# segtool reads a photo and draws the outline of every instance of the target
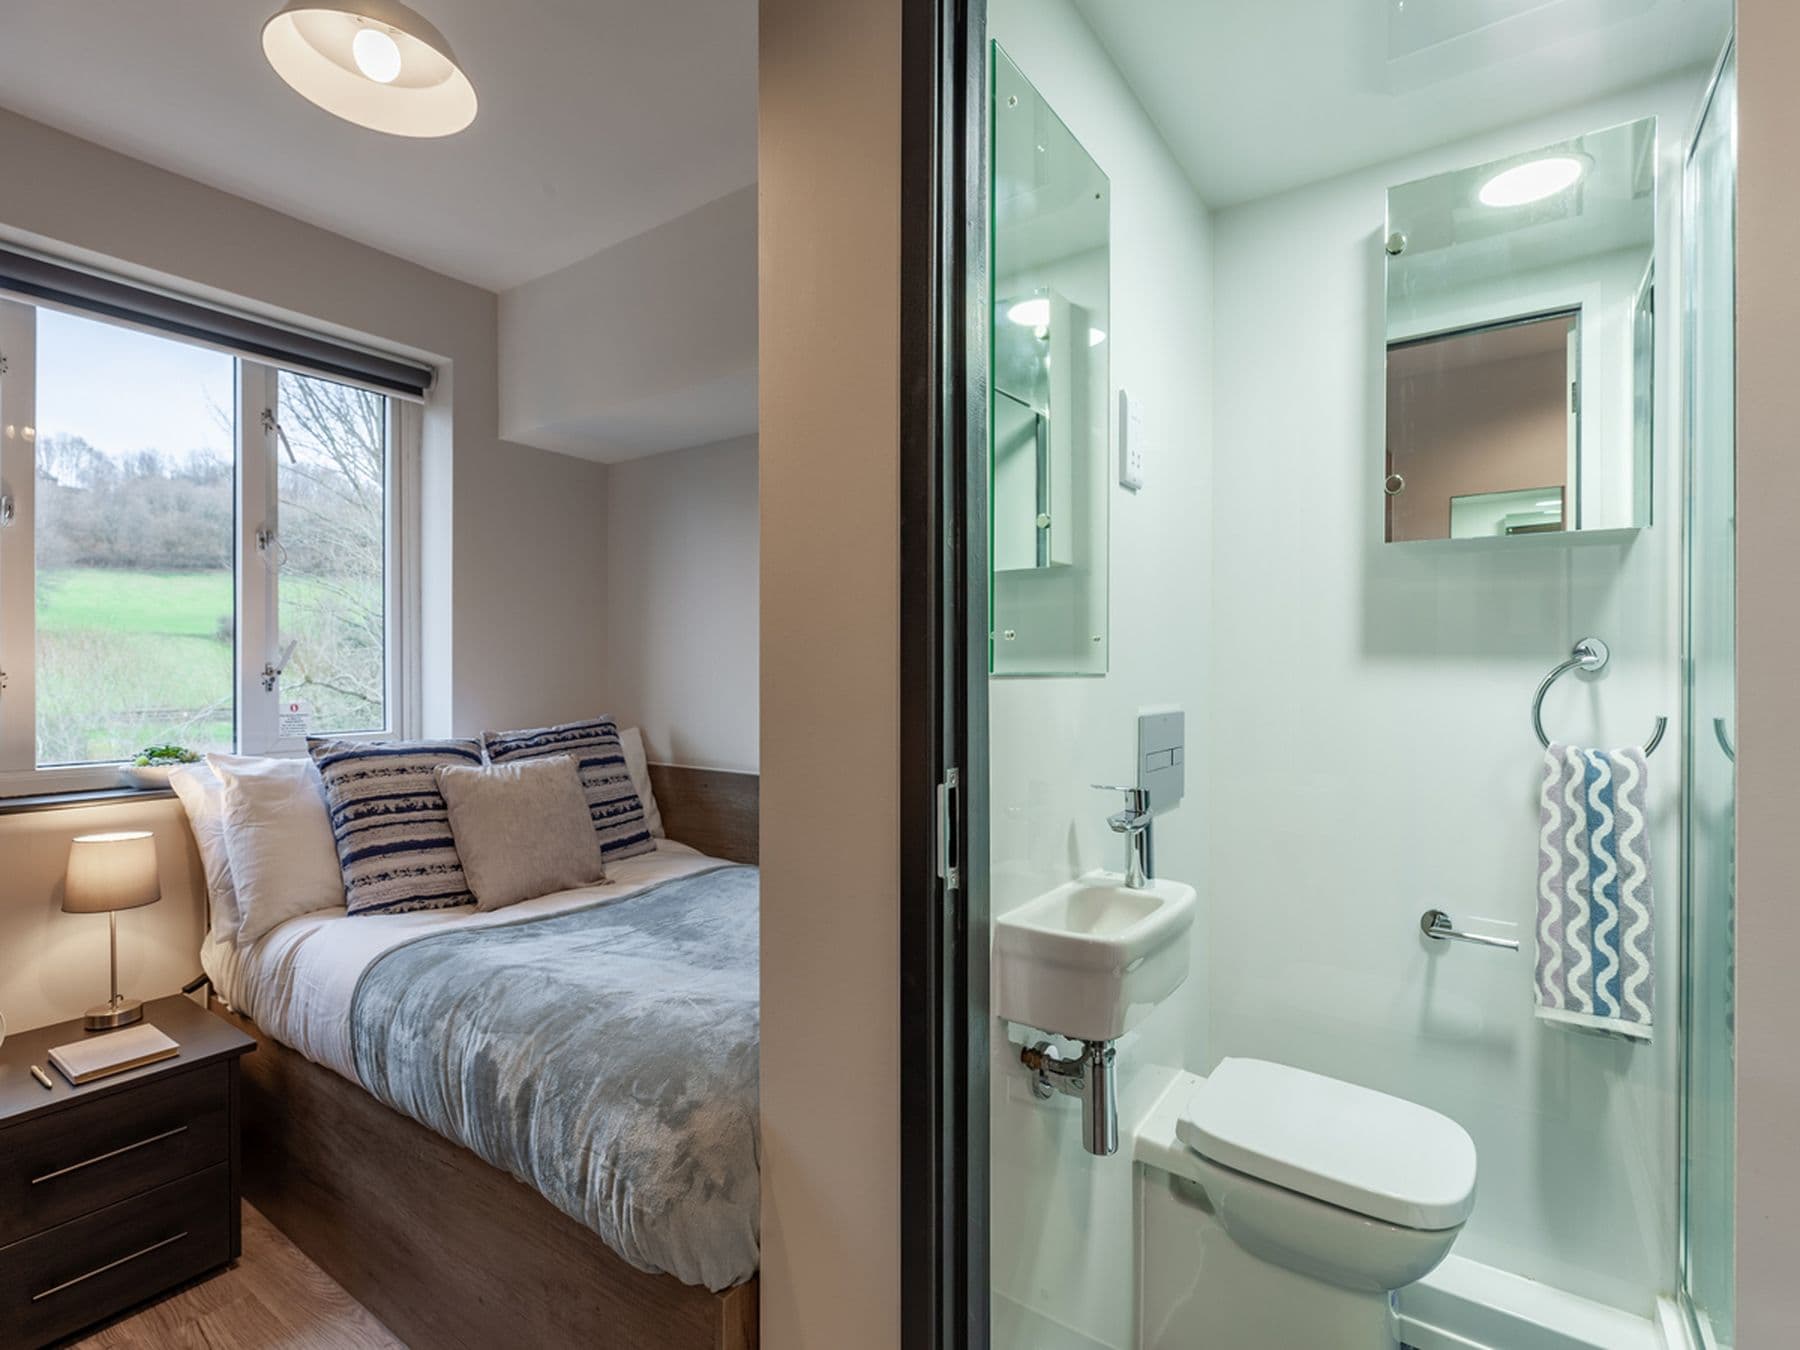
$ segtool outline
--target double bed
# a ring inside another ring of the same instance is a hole
[[[747,1350],[757,1344],[757,871],[754,777],[650,766],[667,833],[654,852],[609,865],[607,882],[482,913],[459,909],[356,918],[320,913],[289,920],[246,948],[208,941],[201,959],[223,1013],[260,1041],[245,1068],[246,1196],[415,1350],[434,1346],[569,1345]]]

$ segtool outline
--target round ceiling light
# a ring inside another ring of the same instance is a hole
[[[440,137],[460,132],[474,120],[478,106],[473,88],[439,30],[398,0],[293,0],[268,21],[261,37],[266,58],[285,82],[314,104],[357,125],[390,134],[413,137]]]
[[[1025,327],[1042,328],[1049,324],[1051,316],[1050,300],[1044,297],[1034,297],[1014,303],[1007,311],[1007,317],[1011,322]]]
[[[402,59],[398,43],[384,29],[368,26],[357,30],[352,42],[352,55],[359,70],[370,79],[381,84],[392,83],[398,76],[402,67]]]
[[[1584,158],[1571,155],[1556,155],[1529,161],[1504,170],[1487,180],[1478,192],[1479,200],[1486,206],[1499,208],[1519,206],[1547,199],[1574,186],[1586,173],[1587,163]]]

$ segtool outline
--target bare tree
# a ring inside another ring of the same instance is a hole
[[[334,382],[282,372],[278,418],[283,436],[279,467],[282,640],[298,643],[283,680],[283,696],[307,699],[314,705],[314,724],[339,729],[373,727],[381,724],[385,681],[385,621],[387,400],[382,396]]]

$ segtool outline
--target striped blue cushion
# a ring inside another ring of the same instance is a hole
[[[447,808],[433,775],[439,765],[482,765],[481,744],[470,740],[379,742],[309,739],[308,748],[325,784],[327,803],[351,915],[386,914],[474,904],[453,839]]]
[[[564,754],[574,758],[606,862],[654,851],[655,841],[648,828],[645,812],[629,775],[616,723],[608,717],[590,721],[501,733],[485,732],[481,738],[490,762],[497,764]]]

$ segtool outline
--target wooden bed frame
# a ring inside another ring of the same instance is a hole
[[[268,1037],[255,1024],[214,1001],[213,1010],[257,1040],[258,1049],[242,1061],[243,1159],[245,1198],[413,1350],[481,1350],[506,1345],[664,1350],[758,1350],[758,1280],[716,1294],[668,1276],[640,1272],[532,1189],[433,1131],[385,1106],[358,1086]],[[757,861],[757,776],[652,764],[651,777],[667,836],[731,861]]]

